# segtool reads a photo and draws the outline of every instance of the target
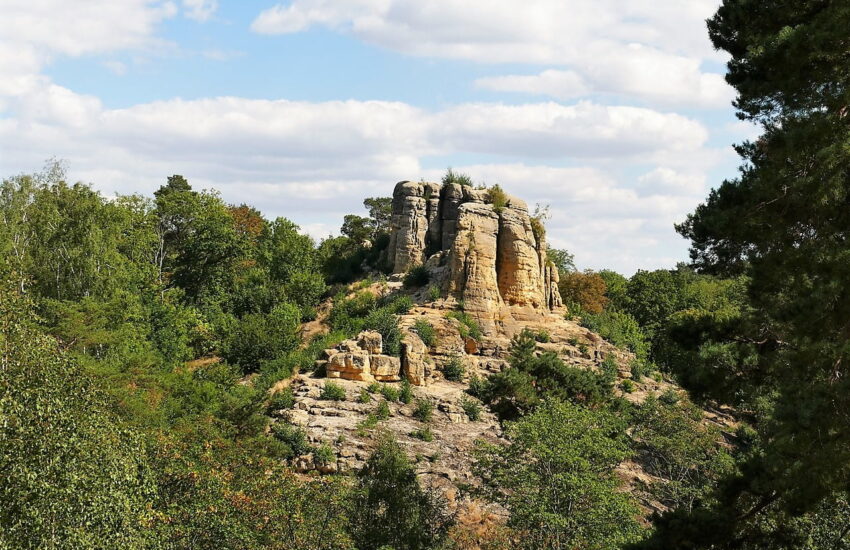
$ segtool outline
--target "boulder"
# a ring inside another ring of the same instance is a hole
[[[426,384],[426,357],[428,353],[427,347],[418,335],[412,332],[407,332],[405,335],[401,345],[401,369],[403,374],[412,385],[422,386]]]
[[[382,336],[379,332],[373,331],[362,331],[357,337],[357,344],[359,348],[364,350],[371,354],[382,354]]]
[[[401,367],[401,358],[384,355],[374,355],[370,357],[371,367],[371,373],[376,380],[386,382],[400,381]]]

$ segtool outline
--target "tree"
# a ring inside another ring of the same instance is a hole
[[[564,249],[557,249],[549,247],[547,250],[547,257],[555,266],[562,278],[565,274],[576,271],[576,267],[574,261],[574,255]]]
[[[558,285],[563,301],[569,308],[574,309],[578,312],[599,313],[603,310],[607,302],[605,295],[606,287],[604,279],[597,274],[591,271],[579,272],[575,271],[566,273],[561,277]]]
[[[106,399],[88,376],[66,355],[58,351],[56,343],[29,324],[33,314],[31,305],[6,280],[0,287],[0,469],[3,473],[0,483],[0,547],[25,549],[48,548],[148,548],[150,541],[143,524],[150,519],[149,505],[155,490],[140,437],[115,418]]]
[[[373,237],[381,233],[388,233],[390,230],[390,226],[392,214],[392,197],[371,197],[364,199],[363,203],[367,210],[373,227]]]
[[[418,482],[415,471],[401,447],[386,434],[362,469],[357,474],[357,484],[351,519],[352,536],[358,548],[378,548],[389,547],[399,550],[423,550],[437,547],[444,539],[454,519],[445,511],[444,504],[432,491],[423,489]]]
[[[485,483],[487,497],[505,507],[510,514],[508,525],[518,532],[518,547],[532,549],[619,549],[624,543],[636,540],[641,531],[636,521],[637,507],[629,495],[619,490],[620,483],[613,473],[613,468],[628,456],[628,447],[624,438],[623,427],[612,414],[603,410],[590,410],[574,404],[549,401],[531,414],[507,426],[508,446],[483,445],[479,448],[475,470]]]
[[[847,62],[847,29],[850,24],[850,4],[823,0],[784,3],[765,0],[725,0],[708,24],[713,44],[731,54],[727,81],[737,89],[738,117],[762,124],[762,137],[736,147],[744,162],[739,177],[722,183],[678,229],[690,241],[693,264],[703,272],[746,275],[750,311],[740,321],[738,340],[749,343],[752,361],[737,365],[737,392],[767,397],[758,426],[763,442],[759,453],[742,458],[740,475],[726,483],[718,505],[690,513],[673,513],[660,521],[655,547],[702,547],[791,548],[782,531],[788,518],[806,517],[850,485],[850,348],[847,344],[850,320],[850,262],[848,202],[850,198],[850,151],[847,147],[850,67]],[[847,539],[846,527],[832,536],[834,546]]]
[[[606,287],[605,296],[607,300],[606,309],[615,309],[621,311],[626,311],[628,307],[628,279],[622,275],[612,270],[601,270],[596,273],[604,280]]]

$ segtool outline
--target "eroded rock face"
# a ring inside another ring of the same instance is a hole
[[[442,290],[449,296],[464,303],[464,309],[486,324],[498,323],[510,318],[512,308],[521,308],[526,319],[529,311],[540,309],[555,309],[562,306],[557,287],[557,270],[547,261],[545,237],[534,234],[526,203],[516,198],[508,197],[506,205],[497,208],[490,204],[487,191],[453,184],[442,185],[434,183],[404,181],[397,184],[394,191],[390,241],[388,257],[395,274],[403,274],[416,265],[425,264],[432,267],[438,264],[446,265]]]
[[[400,380],[401,363],[399,358],[382,354],[382,339],[381,334],[373,331],[364,331],[359,334],[356,339],[344,340],[335,348],[324,351],[325,359],[318,362],[318,366],[325,366],[328,378],[368,382],[377,380],[387,382]]]

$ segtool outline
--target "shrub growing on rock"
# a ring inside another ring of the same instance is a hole
[[[422,340],[425,345],[432,348],[437,342],[437,336],[434,327],[428,322],[419,318],[414,324],[413,330]]]
[[[453,355],[443,367],[443,373],[446,380],[451,381],[458,381],[462,380],[466,370],[459,355]]]
[[[319,398],[323,400],[344,401],[346,398],[346,393],[343,387],[333,382],[329,381],[324,384],[324,385]]]
[[[433,417],[434,404],[428,399],[424,398],[422,399],[416,399],[413,414],[414,418],[415,418],[422,422],[430,422]]]
[[[405,288],[420,288],[428,284],[430,277],[428,270],[424,265],[417,265],[408,271],[403,280],[403,284]]]

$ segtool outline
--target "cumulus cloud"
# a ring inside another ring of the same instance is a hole
[[[218,4],[217,0],[183,0],[183,5],[184,13],[187,18],[202,22],[209,20],[214,15],[218,8]]]
[[[701,70],[704,62],[724,59],[708,43],[704,22],[716,8],[716,0],[636,0],[625,3],[619,0],[528,0],[520,8],[511,0],[495,0],[485,3],[462,0],[436,0],[429,2],[406,2],[402,0],[295,0],[263,10],[251,24],[255,33],[278,34],[298,32],[317,25],[349,33],[369,43],[411,55],[469,60],[484,63],[544,64],[557,67],[535,75],[509,75],[480,79],[479,86],[496,90],[543,94],[562,99],[573,99],[595,93],[628,95],[654,103],[726,108],[732,96],[721,75]]]

